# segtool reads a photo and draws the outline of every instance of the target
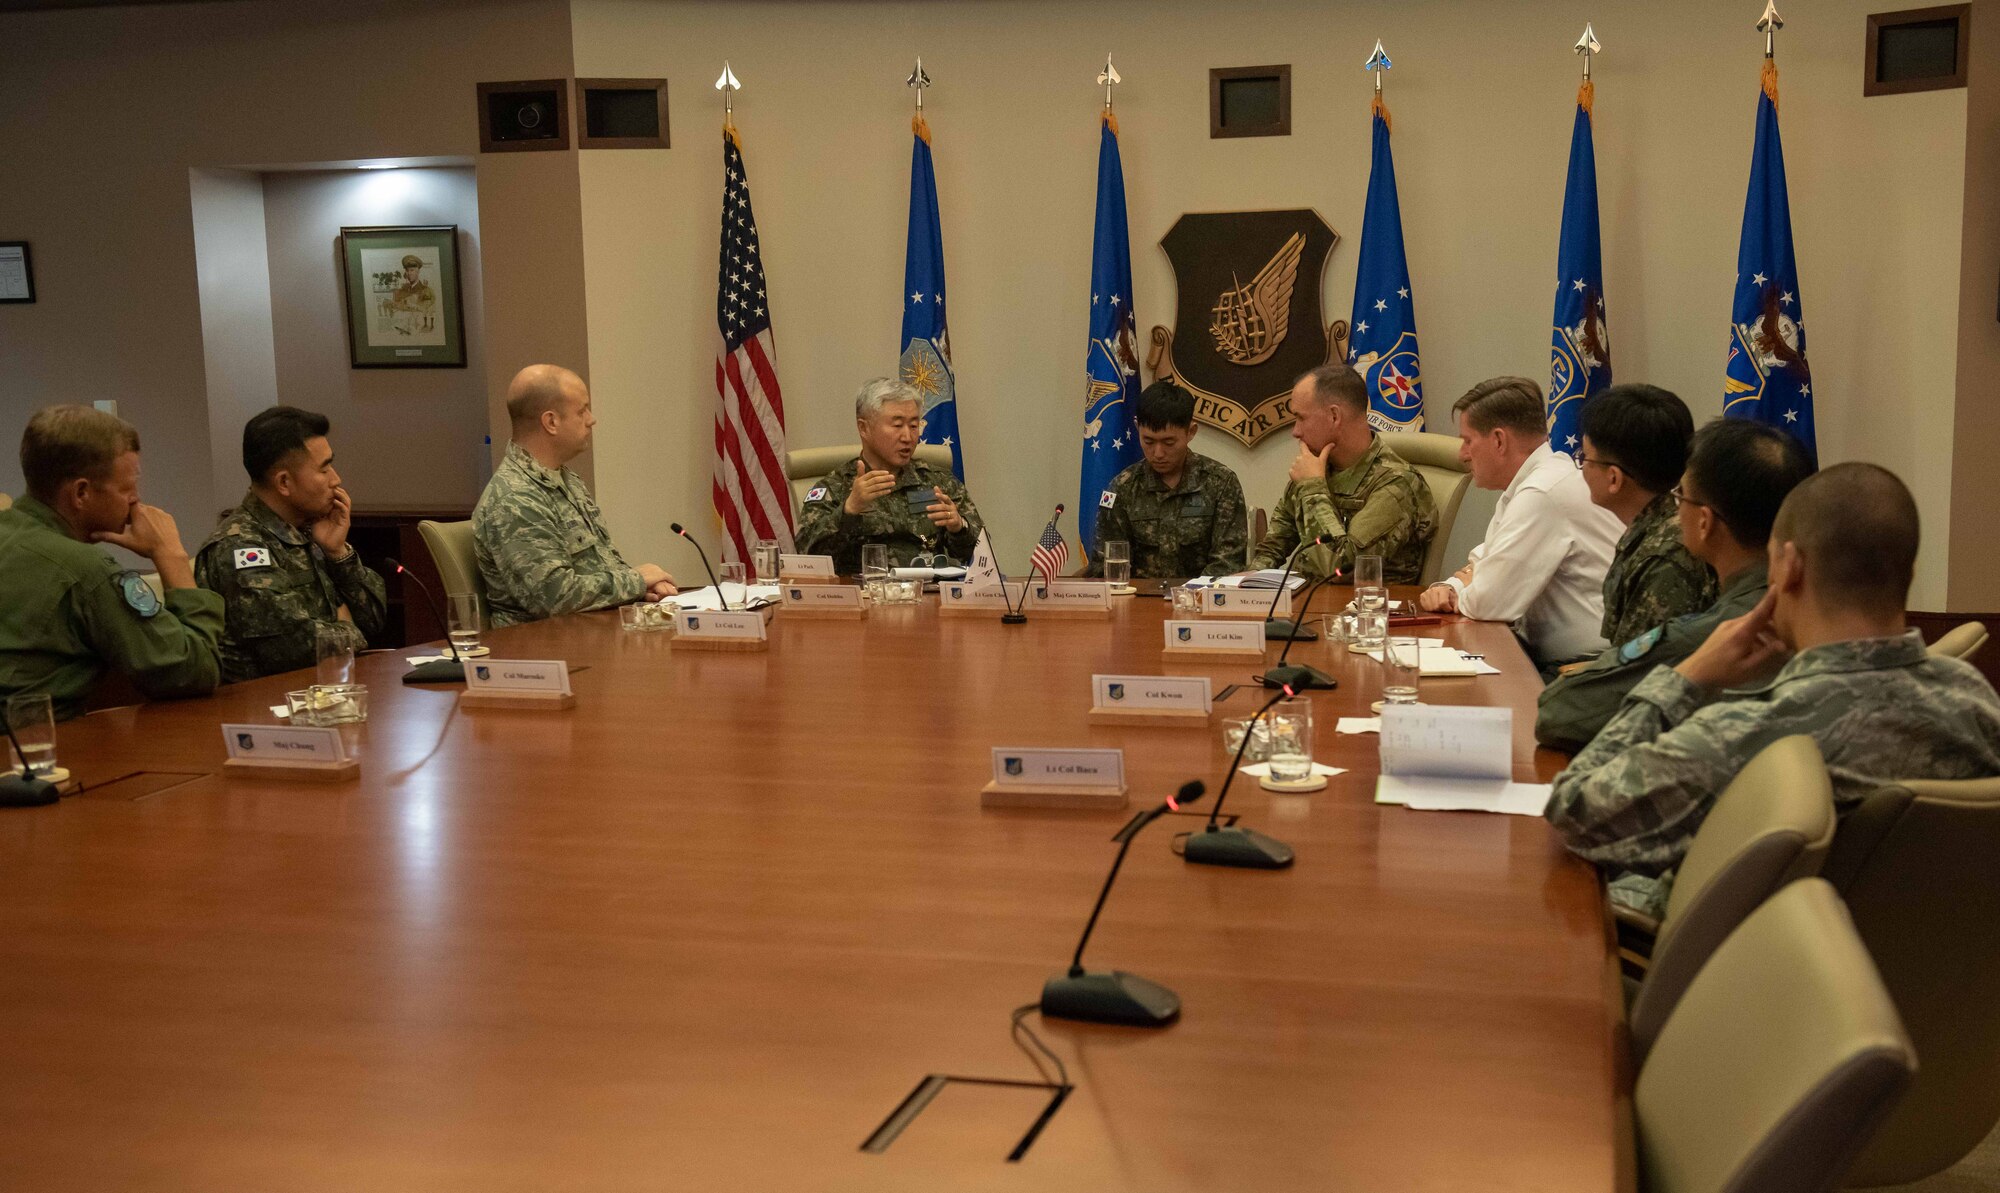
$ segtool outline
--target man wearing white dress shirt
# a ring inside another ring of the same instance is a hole
[[[1592,503],[1588,487],[1570,456],[1554,451],[1548,442],[1542,393],[1534,381],[1518,377],[1498,377],[1478,384],[1455,404],[1461,440],[1460,459],[1468,465],[1475,485],[1502,492],[1484,538],[1461,571],[1424,591],[1419,602],[1428,611],[1454,611],[1475,619],[1510,622],[1545,672],[1604,650],[1602,586],[1624,527],[1616,516]]]

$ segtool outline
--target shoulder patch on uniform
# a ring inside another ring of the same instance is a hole
[[[1618,647],[1618,656],[1621,662],[1627,663],[1633,662],[1645,656],[1656,646],[1663,636],[1665,627],[1660,625]]]
[[[828,486],[820,485],[812,488],[808,491],[804,499],[805,502],[825,501],[828,496]]]
[[[116,578],[123,597],[127,604],[142,617],[151,618],[159,612],[162,606],[159,598],[141,575],[135,571],[126,570],[119,573]]]
[[[1116,500],[1116,494],[1115,490],[1107,488],[1101,492],[1099,504],[1101,508],[1114,508]]]
[[[252,568],[273,566],[269,552],[262,548],[240,548],[234,551],[234,563],[237,570]]]

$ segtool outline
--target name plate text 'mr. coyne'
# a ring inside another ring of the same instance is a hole
[[[487,659],[470,661],[465,668],[468,694],[486,697],[533,697],[566,696],[571,694],[566,662],[562,660],[544,660]]]

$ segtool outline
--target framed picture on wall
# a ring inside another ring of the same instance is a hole
[[[456,225],[392,227],[344,227],[339,231],[351,366],[355,368],[466,367]]]

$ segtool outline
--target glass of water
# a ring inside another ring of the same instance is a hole
[[[733,606],[740,605],[747,601],[746,580],[746,566],[740,562],[723,562],[717,569],[718,579],[724,590],[721,594],[726,604]]]
[[[1279,701],[1265,717],[1269,725],[1270,741],[1268,760],[1271,780],[1282,783],[1304,782],[1312,777],[1313,732],[1312,704],[1308,699]]]
[[[352,682],[355,656],[352,637],[343,624],[315,624],[314,629],[317,682],[321,684],[347,684]]]
[[[754,580],[760,583],[775,583],[779,574],[779,542],[769,539],[757,540],[753,546],[751,563]]]
[[[1386,608],[1380,607],[1370,610],[1357,607],[1354,614],[1352,648],[1364,652],[1371,652],[1383,649],[1386,638],[1388,616]]]
[[[475,593],[448,594],[449,639],[453,648],[461,654],[479,650],[481,633],[485,626],[485,612],[483,599]]]
[[[1352,582],[1357,592],[1364,588],[1382,588],[1384,584],[1383,558],[1378,555],[1356,556]]]
[[[46,693],[13,695],[5,700],[4,715],[20,745],[21,756],[17,758],[11,746],[1,756],[10,759],[10,770],[25,770],[46,776],[57,765],[55,727],[51,696]]]
[[[1383,703],[1388,704],[1418,704],[1421,654],[1421,641],[1413,637],[1390,637],[1385,639],[1382,656],[1384,672]]]
[[[861,570],[864,593],[872,599],[879,597],[882,585],[889,577],[889,558],[887,544],[864,544],[861,550]]]
[[[1104,544],[1104,577],[1109,584],[1115,587],[1129,586],[1131,579],[1131,560],[1129,543],[1124,541],[1114,541]]]

